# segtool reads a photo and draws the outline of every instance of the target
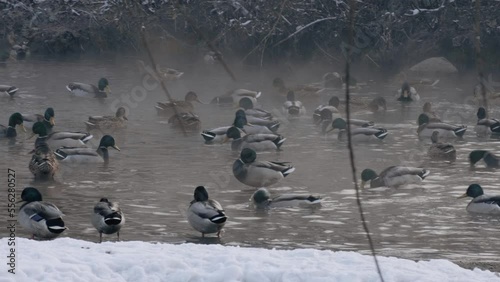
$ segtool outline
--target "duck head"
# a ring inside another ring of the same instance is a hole
[[[423,113],[419,115],[418,120],[418,125],[421,126],[429,123],[429,117],[425,114]]]
[[[207,201],[209,198],[208,193],[205,187],[203,186],[199,186],[195,188],[194,195],[194,201],[196,202],[200,202]]]
[[[472,167],[479,161],[484,158],[485,155],[490,152],[483,150],[474,150],[469,154],[469,158],[470,166]]]
[[[239,100],[239,107],[243,108],[244,110],[253,109],[254,106],[252,101],[251,99],[247,97],[244,97]]]
[[[109,147],[111,147],[119,151],[120,151],[119,147],[115,145],[115,141],[113,137],[109,135],[105,135],[101,138],[99,146],[100,150],[101,149],[105,148],[106,149]]]
[[[47,108],[44,114],[44,120],[47,122],[52,126],[56,125],[55,124],[55,112],[53,108],[52,107],[48,107],[50,108]]]
[[[203,104],[199,99],[197,95],[194,91],[189,91],[185,96],[185,101],[190,102],[197,102]]]
[[[240,154],[240,158],[242,162],[248,164],[254,162],[256,159],[257,154],[256,153],[253,149],[247,148],[246,148],[242,150]]]
[[[487,117],[485,108],[483,107],[479,107],[478,111],[477,112],[477,117],[479,120],[484,119]]]
[[[124,107],[119,107],[117,110],[116,114],[116,118],[121,118],[125,120],[129,120],[128,119],[126,116],[126,111]]]
[[[28,187],[23,189],[21,196],[22,201],[29,203],[29,202],[42,201],[42,195],[36,188],[32,187]]]
[[[478,184],[471,184],[466,191],[467,192],[457,198],[463,198],[468,197],[475,198],[480,196],[484,194],[482,187]]]
[[[20,113],[16,112],[17,113],[13,113],[9,118],[9,122],[8,125],[11,127],[15,128],[16,126],[20,126],[25,133],[26,131],[26,130],[23,124],[24,121],[22,116]]]
[[[432,104],[430,102],[426,102],[423,106],[423,112],[426,113],[430,113],[432,110]]]
[[[378,176],[378,175],[374,170],[370,169],[366,169],[362,171],[361,176],[362,181],[361,182],[361,188],[364,188],[365,183],[377,178]]]
[[[258,208],[262,208],[266,207],[269,203],[271,195],[269,191],[265,188],[260,188],[253,194],[251,199],[254,205]]]
[[[32,135],[27,139],[29,139],[36,135],[39,135],[39,137],[43,137],[47,136],[47,129],[44,123],[42,122],[35,122],[32,128]]]
[[[329,106],[334,106],[332,107],[338,108],[340,103],[340,101],[338,97],[336,96],[332,96],[334,97],[331,97],[328,103]]]
[[[109,83],[107,79],[103,77],[104,78],[100,78],[98,82],[98,89],[101,91],[105,91],[108,95],[110,92]]]

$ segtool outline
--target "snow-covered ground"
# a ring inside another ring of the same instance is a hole
[[[68,238],[62,238],[51,241],[40,242],[21,238],[16,239],[16,275],[9,274],[7,270],[8,240],[4,238],[0,240],[1,265],[0,281],[146,281],[150,282],[157,281],[249,281],[261,282],[272,281],[344,281],[348,282],[359,281],[379,281],[372,257],[352,252],[337,252],[308,249],[284,250],[271,250],[255,248],[245,248],[216,245],[150,243],[137,241],[121,242],[108,242],[100,244]],[[479,281],[500,281],[500,277],[495,273],[489,271],[464,269],[446,260],[414,261],[389,257],[379,257],[385,281],[409,281],[462,281],[466,282]]]

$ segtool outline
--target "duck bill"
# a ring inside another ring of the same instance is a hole
[[[53,127],[55,124],[55,118],[54,117],[50,117],[49,122]]]
[[[365,181],[361,181],[360,186],[361,190],[362,188],[363,190],[366,183]]]
[[[20,126],[22,130],[26,133],[27,131],[24,125],[24,124],[21,123],[19,126]]]
[[[227,143],[229,140],[229,139],[226,135],[222,141],[223,144]]]
[[[198,98],[195,100],[193,100],[201,104],[205,104],[203,105],[209,104],[205,102],[200,100]]]
[[[111,92],[111,90],[109,86],[106,86],[105,89],[106,94],[109,95]]]
[[[115,145],[113,145],[112,148],[117,149],[115,150],[120,151],[119,147]]]
[[[468,196],[465,192],[464,194],[456,198],[459,199],[460,199],[468,197]]]

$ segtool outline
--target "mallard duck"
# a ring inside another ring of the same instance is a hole
[[[242,108],[247,116],[251,116],[267,120],[272,120],[273,118],[273,114],[262,109],[256,108],[254,108],[254,105],[251,99],[247,97],[243,97],[239,102],[239,107]]]
[[[462,138],[466,131],[467,127],[468,126],[462,125],[459,126],[446,123],[436,122],[432,123],[429,121],[429,117],[425,114],[420,114],[418,118],[418,126],[417,133],[420,139],[430,138],[434,131],[439,131],[439,136],[445,139],[452,138]]]
[[[158,115],[169,117],[173,116],[175,114],[174,107],[175,106],[178,113],[186,113],[193,112],[194,110],[193,102],[197,102],[203,104],[199,99],[196,93],[190,90],[185,96],[185,100],[183,101],[160,102],[159,101],[155,107]]]
[[[469,159],[470,165],[471,167],[477,165],[475,164],[481,160],[483,160],[488,168],[500,168],[500,157],[499,157],[492,153],[488,151],[484,150],[473,150],[469,155]]]
[[[172,125],[172,127],[177,128],[184,128],[184,130],[191,131],[195,131],[199,132],[199,131],[201,127],[201,122],[200,118],[196,115],[192,113],[179,113],[176,115],[174,115],[169,118],[168,123]]]
[[[340,102],[339,98],[336,96],[332,96],[329,100],[327,105],[321,105],[317,107],[314,111],[313,116],[313,120],[314,124],[319,125],[323,123],[323,121],[328,120],[330,124],[333,119],[333,115],[335,115],[335,118],[340,117],[341,117],[340,113],[338,109]]]
[[[430,102],[426,102],[423,106],[423,113],[421,113],[428,116],[429,122],[442,122],[440,118],[438,116],[433,110],[432,112],[432,105]]]
[[[39,114],[22,114],[24,122],[24,123],[28,128],[32,128],[35,122],[42,122],[45,126],[47,129],[47,133],[52,133],[53,127],[55,124],[55,112],[53,108],[49,107],[45,111],[43,115]]]
[[[365,183],[370,182],[370,187],[375,188],[384,186],[389,187],[397,187],[402,185],[411,184],[419,184],[424,178],[430,174],[430,170],[425,169],[421,168],[398,166],[391,166],[383,170],[379,175],[371,169],[366,169],[362,171],[361,176],[362,181],[361,184],[361,188],[364,188]]]
[[[21,198],[25,203],[21,206],[18,216],[18,221],[22,227],[32,234],[32,239],[37,238],[46,240],[55,238],[60,235],[63,231],[67,229],[62,218],[63,214],[54,204],[42,201],[42,195],[36,188],[28,187],[22,191]]]
[[[107,98],[110,92],[109,83],[106,78],[102,78],[98,81],[98,85],[97,87],[94,85],[76,82],[69,83],[66,87],[68,90],[76,96],[83,97],[88,97],[103,98]]]
[[[471,184],[463,195],[457,198],[464,198],[469,197],[473,198],[467,206],[466,210],[471,213],[492,214],[496,214],[496,215],[500,214],[500,196],[489,196],[484,194],[482,187],[478,184]]]
[[[222,229],[227,221],[227,217],[220,203],[215,200],[209,198],[207,190],[202,186],[197,186],[194,192],[194,200],[190,204],[187,214],[188,223],[196,230],[202,233],[203,238],[205,234],[216,233],[219,238]]]
[[[14,86],[6,85],[0,85],[0,94],[5,97],[11,98],[15,95],[18,90],[18,88]]]
[[[91,218],[92,225],[96,228],[99,233],[99,243],[103,242],[102,241],[102,234],[112,234],[117,233],[118,242],[120,239],[119,234],[120,228],[124,225],[125,221],[125,217],[121,210],[117,202],[111,202],[106,198],[101,198],[99,202],[95,205],[92,213]]]
[[[374,125],[373,121],[368,121],[356,119],[351,119],[351,123],[353,127],[351,127],[351,140],[354,142],[362,142],[379,141],[384,139],[388,135],[388,131],[386,129],[373,127]],[[342,118],[336,118],[332,123],[332,128],[326,132],[329,132],[335,129],[339,129],[338,140],[343,141],[347,141],[347,122]]]
[[[279,129],[280,123],[278,120],[273,120],[265,119],[253,116],[247,116],[246,111],[240,109],[235,112],[235,119],[239,117],[242,121],[246,121],[244,125],[256,126],[260,126],[267,127],[270,131],[275,132]],[[262,129],[260,129],[266,131],[268,130]]]
[[[287,101],[285,101],[282,107],[282,113],[287,116],[288,119],[292,118],[297,118],[306,114],[306,110],[302,103],[295,98],[295,94],[293,91],[289,91],[287,95]]]
[[[184,73],[172,68],[163,68],[158,65],[157,65],[156,69],[159,75],[160,75],[160,79],[166,81],[174,81],[179,79]],[[145,65],[144,61],[140,60],[137,60],[138,67],[141,74],[143,74],[147,73],[153,76],[153,78],[154,78],[159,81],[159,79],[153,68],[150,67]]]
[[[452,161],[456,160],[456,151],[453,145],[447,143],[443,143],[439,142],[439,132],[435,130],[432,134],[431,139],[432,143],[428,151],[428,156],[432,159],[443,160],[447,160]]]
[[[226,104],[231,104],[235,106],[238,106],[241,99],[246,97],[247,98],[251,100],[254,105],[258,104],[257,103],[257,99],[261,96],[261,92],[244,89],[235,89],[237,90],[228,91],[226,94],[213,98],[210,104],[215,104],[219,105]]]
[[[250,124],[247,119],[246,115],[243,110],[238,110],[235,115],[235,119],[232,125],[244,131],[245,133],[250,134],[274,134],[277,130],[280,124],[279,121],[275,121],[270,123],[268,126]]]
[[[233,126],[228,129],[226,133],[226,140],[232,140],[231,147],[232,151],[240,151],[244,148],[248,148],[252,149],[257,152],[273,150],[279,150],[282,145],[286,139],[279,135],[275,134],[250,134],[248,135],[239,129]]]
[[[260,209],[266,209],[280,207],[285,207],[304,206],[308,207],[321,205],[322,198],[318,196],[309,195],[305,194],[286,194],[275,197],[271,199],[271,195],[267,189],[263,187],[264,188],[260,188],[252,195],[251,200],[255,208]]]
[[[63,162],[76,163],[105,163],[109,162],[109,155],[108,148],[111,147],[119,151],[121,150],[115,145],[115,141],[113,137],[109,135],[104,135],[101,139],[97,150],[90,148],[84,148],[78,147],[74,148],[70,147],[65,147],[57,149],[54,154],[55,154],[59,161]]]
[[[202,131],[201,135],[205,141],[205,144],[207,144],[222,143],[226,135],[227,131],[231,126],[223,126],[225,127],[220,127]]]
[[[500,135],[500,121],[496,119],[491,119],[487,118],[486,111],[484,107],[479,107],[477,114],[478,121],[474,129],[475,129],[476,134],[480,137],[486,137],[492,135]]]
[[[88,131],[95,130],[100,130],[104,132],[113,131],[125,128],[126,126],[126,122],[128,119],[126,116],[126,111],[124,107],[119,107],[116,112],[115,116],[89,116],[88,121],[84,122]]]
[[[55,173],[59,167],[58,162],[53,152],[46,143],[43,143],[38,145],[35,149],[31,160],[29,164],[29,169],[34,176],[36,180],[50,180],[54,178]]]
[[[370,102],[367,107],[368,109],[369,110],[374,113],[382,111],[387,111],[387,103],[385,98],[383,97],[377,97],[370,101]]]
[[[22,115],[19,113],[13,113],[9,118],[8,127],[6,127],[2,125],[0,125],[0,137],[13,138],[17,136],[16,126],[20,126],[25,133],[27,131],[26,130],[23,123],[24,121]]]
[[[255,161],[257,156],[256,152],[250,148],[246,148],[241,151],[239,159],[234,162],[232,167],[233,173],[237,180],[246,185],[254,187],[264,187],[275,184],[295,170],[295,168],[285,162]]]
[[[74,132],[53,132],[49,134],[47,133],[47,129],[42,122],[36,122],[33,126],[32,130],[33,134],[28,138],[32,138],[34,135],[38,135],[38,136],[35,142],[35,147],[39,144],[46,143],[52,151],[62,147],[87,147],[86,142],[90,140],[93,136],[88,133]]]
[[[396,95],[397,101],[406,102],[419,101],[420,97],[415,88],[410,86],[408,82],[404,82],[402,85],[401,89],[399,89],[397,94]]]
[[[332,88],[341,88],[343,83],[340,75],[335,72],[327,73],[322,77],[322,81],[318,83],[314,83],[301,85],[297,85],[292,87],[285,86],[284,80],[280,77],[274,78],[272,83],[273,87],[277,90],[280,95],[286,96],[289,91],[293,91],[296,95],[298,99],[302,99],[306,100],[315,99],[319,98],[322,95],[328,90]]]

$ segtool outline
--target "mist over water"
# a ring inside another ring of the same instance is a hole
[[[311,121],[312,112],[321,100],[305,102],[309,115],[295,122],[283,121],[279,131],[287,139],[280,152],[259,153],[257,159],[289,161],[296,167],[296,171],[269,189],[273,195],[291,192],[320,194],[325,198],[321,209],[288,208],[272,210],[267,213],[257,212],[248,204],[254,189],[237,182],[230,167],[239,154],[231,152],[229,144],[205,146],[199,133],[189,133],[185,138],[180,131],[172,129],[165,118],[157,116],[154,106],[159,101],[167,101],[159,86],[146,85],[143,77],[139,76],[134,57],[119,61],[105,60],[55,61],[22,61],[0,68],[0,83],[8,83],[20,88],[14,99],[0,99],[0,124],[6,125],[12,112],[43,113],[48,106],[55,109],[56,131],[85,131],[84,121],[91,115],[114,115],[116,107],[123,106],[128,110],[128,129],[113,135],[121,151],[110,150],[110,164],[69,167],[62,164],[54,182],[35,183],[28,169],[34,139],[26,140],[21,132],[15,145],[9,145],[7,140],[0,140],[2,180],[6,181],[7,167],[16,171],[18,198],[23,187],[32,186],[39,188],[46,200],[56,204],[65,214],[64,220],[69,228],[62,236],[97,241],[99,235],[90,222],[90,215],[96,202],[102,197],[119,202],[126,217],[126,223],[120,233],[122,240],[138,240],[176,243],[187,242],[218,243],[229,245],[287,248],[308,247],[321,249],[367,251],[368,247],[357,213],[346,144],[320,134]],[[388,99],[388,110],[385,114],[355,113],[353,117],[372,120],[389,130],[389,136],[381,144],[355,144],[355,152],[358,175],[366,167],[379,172],[388,166],[401,164],[428,168],[432,172],[422,185],[392,189],[384,188],[363,190],[361,197],[378,254],[417,259],[432,258],[494,260],[500,255],[499,222],[495,217],[470,215],[464,210],[469,200],[456,200],[472,182],[480,183],[488,194],[500,194],[499,171],[481,169],[471,170],[467,160],[468,153],[475,149],[486,149],[499,152],[500,143],[495,141],[479,141],[474,134],[476,106],[463,104],[474,87],[462,78],[455,83],[440,83],[434,88],[416,86],[423,100],[405,108],[395,102],[394,95],[399,86],[383,80],[372,81],[360,90],[353,90],[353,96],[368,97],[380,95]],[[236,87],[262,91],[262,107],[278,114],[284,99],[272,89],[272,79],[280,74],[288,85],[320,80],[325,69],[306,66],[292,73],[278,70],[236,69],[238,83],[232,82],[220,66],[190,65],[184,67],[174,65],[186,74],[178,81],[169,83],[168,87],[174,99],[183,99],[186,92],[192,90],[205,102]],[[468,124],[465,140],[454,142],[458,157],[455,163],[431,162],[426,156],[429,143],[418,141],[416,134],[416,119],[425,101],[433,101],[434,110],[446,121]],[[206,186],[210,195],[222,204],[229,218],[222,239],[211,238],[202,240],[197,232],[190,227],[184,215],[197,185]],[[75,81],[96,84],[100,76],[110,80],[111,96],[103,102],[96,99],[72,97],[65,88],[66,83]],[[203,130],[230,124],[234,116],[235,108],[195,104],[195,112],[201,117]],[[101,136],[95,136],[90,146],[96,147]],[[489,113],[494,117],[500,117],[496,107]],[[18,236],[31,236],[19,227]],[[7,219],[6,207],[0,218],[4,223]],[[358,81],[367,81],[368,74],[361,74]],[[109,235],[103,240],[116,240],[115,235]],[[0,236],[8,236],[5,229],[0,229]],[[338,90],[337,95],[343,100],[344,91]]]

